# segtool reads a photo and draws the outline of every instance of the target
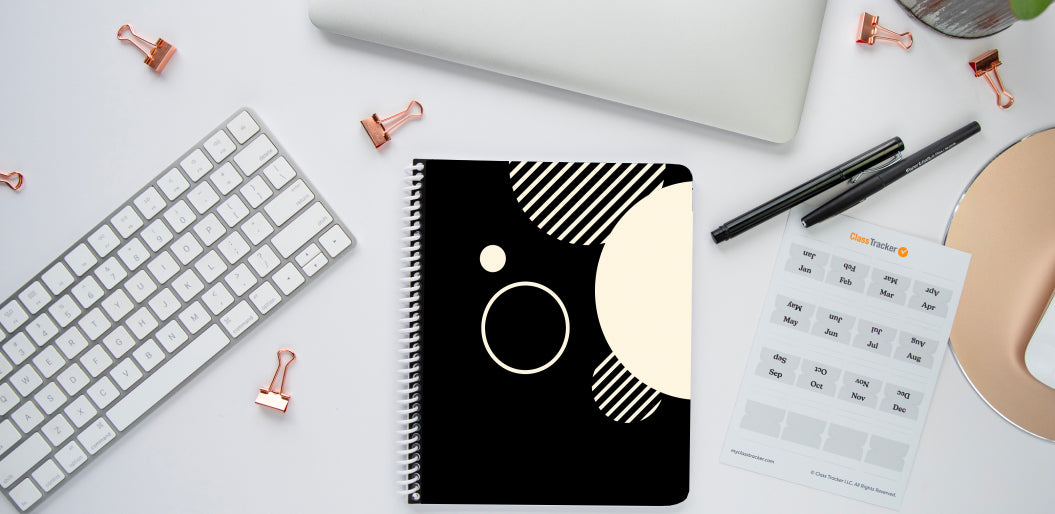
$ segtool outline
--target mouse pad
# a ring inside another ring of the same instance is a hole
[[[1011,423],[1039,437],[1055,441],[1055,391],[1030,375],[1025,363],[1025,350],[1055,286],[1055,132],[1053,128],[1032,135],[1004,150],[980,172],[966,191],[950,221],[945,242],[947,246],[971,253],[972,259],[950,340],[956,359],[970,382],[988,404]]]

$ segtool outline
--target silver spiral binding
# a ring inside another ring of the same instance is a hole
[[[400,445],[398,465],[401,478],[398,482],[402,494],[407,495],[409,503],[417,503],[420,499],[420,464],[419,420],[420,398],[419,385],[420,313],[420,249],[421,229],[420,208],[422,171],[425,165],[419,163],[406,168],[404,218],[402,241],[403,245],[401,290],[403,304],[400,309],[403,325],[400,331],[400,391],[402,398],[399,402],[399,431]]]

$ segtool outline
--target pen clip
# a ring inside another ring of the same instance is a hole
[[[902,153],[900,151],[886,160],[870,168],[864,170],[852,176],[849,180],[849,184],[855,184],[866,174],[876,173],[893,165],[900,161],[902,157]]]

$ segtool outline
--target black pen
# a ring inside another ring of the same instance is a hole
[[[894,137],[777,197],[720,226],[711,233],[714,242],[719,243],[742,233],[753,227],[854,176],[892,158],[905,148],[901,138]]]
[[[804,227],[810,227],[842,212],[863,201],[871,195],[877,192],[896,180],[906,175],[947,151],[980,131],[980,125],[974,121],[927,146],[903,160],[875,174],[805,215],[801,221]]]

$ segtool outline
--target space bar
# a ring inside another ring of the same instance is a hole
[[[210,359],[230,341],[218,326],[214,324],[203,332],[129,394],[108,411],[107,416],[118,430],[122,431],[137,419]]]

